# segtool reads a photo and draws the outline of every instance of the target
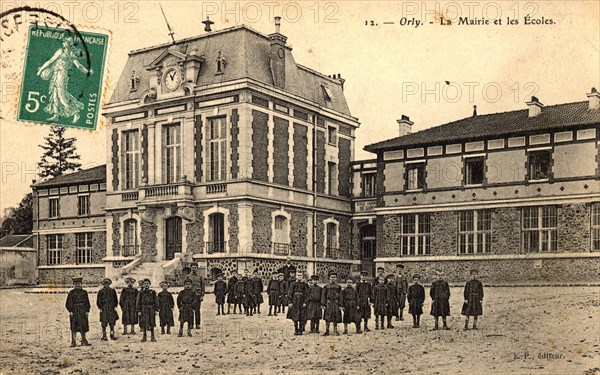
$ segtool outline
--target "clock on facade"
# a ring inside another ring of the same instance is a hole
[[[163,82],[168,91],[172,91],[176,90],[179,86],[181,82],[181,73],[179,69],[175,68],[171,68],[166,71],[163,76]]]

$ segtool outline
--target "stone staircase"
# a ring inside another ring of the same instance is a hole
[[[164,280],[166,276],[173,273],[179,265],[181,261],[181,257],[176,256],[173,260],[154,262],[140,262],[131,268],[119,273],[113,277],[113,283],[112,287],[119,288],[126,287],[125,278],[132,277],[137,281],[135,282],[148,278],[151,282],[151,287],[158,287],[160,282]]]

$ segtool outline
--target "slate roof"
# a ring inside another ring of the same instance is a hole
[[[182,51],[188,53],[196,48],[199,55],[204,55],[205,60],[201,67],[197,85],[215,84],[223,82],[246,78],[250,78],[270,85],[274,85],[269,56],[270,48],[269,40],[267,36],[245,25],[241,25],[177,41],[175,45]],[[321,106],[330,108],[343,114],[351,115],[339,80],[331,78],[296,63],[294,59],[290,48],[286,48],[285,91],[297,95],[314,102]],[[131,51],[109,103],[110,104],[133,100],[139,100],[144,92],[148,90],[150,73],[146,68],[167,49],[172,48],[172,43]],[[226,67],[223,74],[216,74],[216,63],[219,52],[226,62]],[[139,89],[133,92],[130,91],[130,80],[134,70],[139,77]],[[328,86],[333,94],[333,99],[326,102],[322,88],[323,84]]]
[[[528,117],[528,109],[490,114],[473,116],[403,136],[365,146],[364,150],[373,152],[419,146],[448,143],[462,140],[481,139],[504,136],[508,136],[574,127],[582,125],[600,125],[600,110],[590,110],[588,101],[568,103],[543,107],[541,114],[535,117]]]
[[[99,183],[106,182],[106,165],[101,165],[99,166],[67,174],[45,181],[33,185],[34,188],[41,188],[58,186],[73,185],[97,182]]]
[[[20,235],[10,234],[12,235],[7,235],[1,238],[0,239],[0,248],[4,247],[6,248],[10,248],[14,247],[19,248],[25,247],[32,248],[33,246],[33,234],[26,234]]]

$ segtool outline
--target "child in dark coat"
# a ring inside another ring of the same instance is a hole
[[[87,291],[82,288],[82,278],[72,278],[74,287],[68,294],[65,306],[69,313],[71,336],[71,347],[76,347],[76,334],[78,331],[81,335],[81,346],[88,346],[92,345],[86,340],[86,334],[89,330],[89,325],[88,316],[90,309],[90,303]]]
[[[303,327],[303,323],[305,319],[305,313],[308,290],[308,286],[304,280],[303,273],[299,271],[296,275],[296,280],[291,283],[288,291],[289,303],[287,318],[292,320],[294,323],[295,331],[294,335],[302,335]]]
[[[186,279],[184,283],[184,288],[178,295],[177,300],[177,304],[179,311],[179,317],[180,327],[178,337],[182,337],[184,324],[187,323],[187,335],[192,336],[191,330],[194,324],[194,313],[198,300],[195,290],[192,289],[192,280]]]
[[[368,327],[368,321],[371,316],[371,306],[370,302],[372,295],[372,284],[365,279],[369,272],[363,271],[362,270],[361,274],[360,279],[356,287],[358,297],[359,315],[360,320],[364,320],[364,332],[370,332],[370,329]]]
[[[238,280],[237,273],[233,272],[233,273],[229,280],[228,279],[227,290],[227,298],[228,310],[227,314],[231,314],[231,307],[232,303],[234,305],[233,310],[233,314],[234,314],[238,313],[236,311],[238,306],[237,297],[236,299],[235,285],[237,284]],[[241,311],[241,306],[240,308],[240,313]]]
[[[237,282],[234,289],[236,302],[239,307],[239,313],[246,313],[244,309],[246,305],[245,298],[245,286],[247,278],[241,277]],[[235,313],[235,309],[234,307],[234,311]]]
[[[110,286],[112,282],[108,277],[102,280],[103,288],[98,291],[97,298],[97,306],[100,311],[100,319],[102,330],[102,336],[101,340],[106,341],[108,340],[106,333],[107,326],[110,326],[110,337],[112,340],[116,340],[114,329],[116,321],[119,319],[116,309],[118,305],[118,299],[116,291],[112,288]]]
[[[361,321],[359,313],[358,295],[356,290],[354,287],[352,278],[347,278],[346,288],[343,289],[342,294],[343,319],[344,329],[343,333],[348,335],[348,324],[354,323],[356,327],[356,333],[362,333],[360,326],[360,321]]]
[[[309,319],[311,323],[310,329],[310,333],[319,333],[319,322],[322,317],[321,299],[322,289],[319,285],[317,285],[319,279],[318,275],[313,275],[309,282],[309,286],[307,296],[306,318],[307,322]]]
[[[289,284],[288,281],[286,281],[283,273],[279,273],[278,279],[280,283],[279,308],[278,306],[277,312],[280,312],[285,313],[285,309],[288,304],[288,294],[287,296]]]
[[[277,310],[279,306],[280,284],[278,277],[278,272],[273,272],[268,284],[267,288],[267,292],[269,300],[269,311],[268,316],[272,316],[274,311],[274,315],[277,316]]]
[[[413,284],[408,289],[408,293],[407,297],[409,305],[409,312],[413,317],[413,328],[420,328],[420,317],[423,313],[423,304],[425,300],[425,290],[423,286],[419,283],[420,279],[419,275],[414,274],[413,279]]]
[[[145,278],[142,282],[142,288],[138,295],[136,303],[136,310],[138,311],[140,328],[141,328],[143,335],[141,342],[147,342],[147,331],[149,330],[151,334],[151,341],[156,341],[154,333],[154,329],[156,324],[156,313],[159,309],[158,300],[156,292],[150,288],[150,280]]]
[[[406,297],[408,289],[408,282],[406,277],[404,273],[404,265],[398,263],[397,268],[397,275],[395,281],[396,286],[398,289],[398,299],[399,315],[396,319],[402,321],[403,319],[403,313],[405,306]]]
[[[443,278],[443,272],[438,269],[437,274],[438,279],[432,283],[430,290],[430,296],[432,300],[431,315],[435,317],[435,324],[433,330],[439,329],[438,326],[439,317],[442,317],[444,331],[449,329],[446,318],[450,315],[450,307],[449,303],[450,293],[450,289],[448,283]]]
[[[255,305],[255,301],[252,282],[250,279],[248,270],[245,270],[242,279],[238,284],[241,283],[243,286],[243,295],[242,299],[245,311],[246,316],[253,316],[253,313]]]
[[[260,314],[261,314],[260,307],[264,300],[262,294],[264,290],[264,286],[261,278],[258,272],[258,270],[254,270],[251,280],[252,287],[252,291],[254,303],[254,312]]]
[[[330,336],[330,324],[333,323],[334,329],[334,333],[337,337],[339,334],[337,324],[342,321],[341,311],[340,310],[342,306],[342,288],[337,282],[337,272],[329,272],[329,283],[323,288],[321,302],[325,309],[323,318],[326,322],[326,330],[323,336]]]
[[[477,324],[478,316],[483,315],[482,301],[484,297],[483,285],[477,278],[477,270],[471,270],[470,275],[470,280],[466,284],[464,290],[464,299],[465,301],[461,313],[466,316],[464,330],[468,330],[469,317],[473,315],[473,329],[477,330]]]
[[[128,334],[127,331],[127,326],[130,325],[131,327],[131,334],[135,334],[135,325],[138,324],[138,315],[136,311],[136,304],[137,296],[139,292],[138,289],[133,287],[136,280],[128,276],[125,280],[127,287],[123,288],[120,295],[119,304],[121,308],[122,312],[122,316],[123,332],[124,335]]]
[[[388,295],[387,318],[387,328],[395,328],[392,324],[392,317],[398,317],[398,290],[395,281],[395,275],[388,275],[387,282],[386,286],[388,290]]]
[[[223,278],[223,274],[219,274],[218,279],[215,283],[214,287],[214,291],[215,299],[217,307],[217,315],[225,315],[224,309],[225,299],[227,292],[227,285]]]
[[[174,319],[173,315],[174,301],[172,294],[168,290],[170,285],[168,281],[163,281],[159,284],[162,289],[162,291],[158,293],[159,315],[159,321],[161,329],[161,334],[165,334],[165,326],[166,328],[166,333],[169,334],[171,333],[171,327],[174,327]]]
[[[380,329],[379,321],[381,323],[381,329],[385,329],[384,322],[384,317],[387,316],[388,300],[388,289],[385,284],[386,280],[384,276],[378,276],[377,279],[378,284],[373,288],[373,293],[372,300],[374,308],[374,313],[376,321],[376,330]]]

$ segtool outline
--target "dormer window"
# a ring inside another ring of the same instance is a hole
[[[226,60],[221,56],[221,52],[219,51],[216,64],[217,64],[217,74],[223,74],[226,66]]]
[[[140,79],[138,74],[137,74],[135,70],[132,73],[130,80],[130,91],[133,92],[137,91],[139,87],[139,83]]]
[[[322,85],[323,94],[326,101],[330,101],[334,98],[333,94],[331,90],[328,86],[324,85]]]

